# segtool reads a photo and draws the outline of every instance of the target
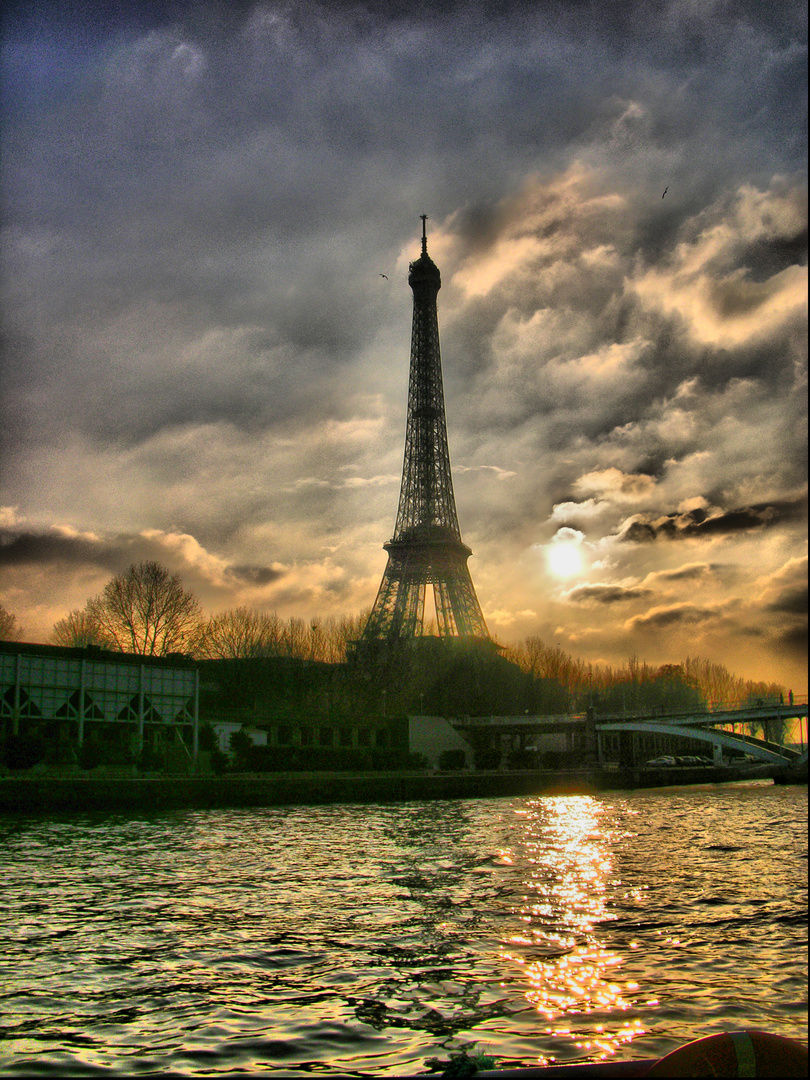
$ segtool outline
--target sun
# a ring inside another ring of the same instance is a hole
[[[558,578],[568,578],[580,573],[583,567],[583,560],[580,545],[574,542],[564,541],[551,544],[547,550],[547,563],[549,571]]]

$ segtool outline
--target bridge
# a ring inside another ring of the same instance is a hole
[[[568,751],[581,750],[587,760],[600,765],[607,759],[612,735],[617,734],[622,745],[620,757],[634,760],[636,736],[660,736],[659,743],[673,739],[682,740],[689,746],[704,742],[717,763],[722,760],[723,752],[734,756],[745,755],[762,762],[798,768],[807,764],[807,727],[808,705],[805,695],[788,703],[778,700],[714,703],[705,708],[686,711],[629,711],[597,715],[592,709],[583,714],[466,717],[452,718],[451,723],[461,734],[502,740],[505,736],[511,745],[519,748],[531,745],[539,736],[564,734]],[[778,739],[786,722],[798,722],[801,750],[785,745]],[[765,733],[760,736],[751,734],[752,726]],[[649,746],[652,740],[644,738],[637,741]]]
[[[640,732],[674,736],[705,743],[712,748],[714,756],[718,757],[724,749],[744,754],[766,763],[799,766],[807,763],[807,744],[805,738],[801,740],[802,750],[797,750],[772,738],[754,736],[745,732],[746,727],[758,726],[768,735],[770,730],[786,721],[796,721],[806,730],[808,712],[807,697],[789,704],[762,701],[742,704],[732,703],[716,705],[709,709],[661,715],[641,714],[624,714],[602,715],[595,719],[596,736],[610,732]]]

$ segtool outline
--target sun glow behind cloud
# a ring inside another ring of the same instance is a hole
[[[549,570],[553,576],[561,579],[568,578],[578,575],[582,572],[584,565],[582,543],[584,538],[583,534],[568,528],[562,528],[545,548],[546,560]]]

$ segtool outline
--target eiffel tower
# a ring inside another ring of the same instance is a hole
[[[409,282],[414,298],[407,422],[401,491],[393,538],[384,545],[389,559],[362,639],[365,643],[413,639],[424,634],[424,606],[426,585],[433,586],[438,634],[443,638],[464,638],[491,641],[466,562],[472,552],[461,540],[452,484],[446,425],[437,314],[437,294],[441,284],[440,271],[427,253],[426,215],[422,215],[422,249],[420,258],[409,266]]]

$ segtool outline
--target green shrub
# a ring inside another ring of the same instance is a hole
[[[139,757],[138,762],[139,767],[145,771],[154,771],[161,770],[164,765],[164,755],[148,747],[144,747]]]
[[[538,763],[538,756],[536,752],[524,748],[512,750],[509,754],[507,760],[510,769],[523,770],[528,770],[536,767]]]
[[[103,747],[97,742],[90,740],[85,740],[79,750],[78,757],[78,762],[81,769],[92,769],[103,763],[104,755]]]
[[[21,770],[28,769],[43,761],[46,755],[46,746],[44,740],[38,736],[23,734],[12,735],[7,736],[4,749],[4,760],[7,767],[12,770]]]
[[[474,757],[474,764],[476,769],[480,771],[489,771],[497,769],[501,763],[502,753],[500,749],[482,749],[475,750]]]
[[[441,752],[438,759],[438,765],[441,770],[455,771],[464,769],[466,765],[466,755],[464,749],[447,749]]]
[[[214,752],[217,748],[217,743],[216,734],[212,725],[210,722],[204,722],[199,726],[198,741],[199,750],[207,752]]]
[[[222,751],[216,747],[210,751],[210,766],[213,773],[218,776],[223,775],[227,768],[228,764],[228,756]]]

